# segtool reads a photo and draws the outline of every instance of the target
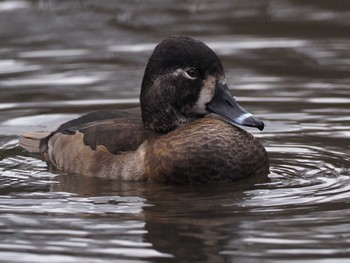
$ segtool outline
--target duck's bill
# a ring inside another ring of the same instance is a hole
[[[264,123],[240,106],[236,101],[231,95],[226,84],[217,83],[216,85],[214,97],[210,102],[206,104],[207,111],[217,114],[221,117],[226,121],[232,124],[236,124],[240,125],[245,126],[255,127],[262,131],[264,128]]]

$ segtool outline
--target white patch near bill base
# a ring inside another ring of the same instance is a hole
[[[193,108],[193,112],[199,114],[205,114],[209,112],[206,109],[206,104],[210,102],[213,99],[215,92],[216,78],[213,76],[208,76],[208,77],[205,81],[204,79],[204,84],[200,93],[198,100],[194,106]]]
[[[173,76],[176,77],[180,75],[183,75],[184,74],[184,70],[185,69],[180,68],[176,69],[173,73]]]
[[[236,119],[236,122],[240,124],[244,124],[243,123],[247,118],[252,117],[252,114],[250,113],[246,113],[242,115]]]

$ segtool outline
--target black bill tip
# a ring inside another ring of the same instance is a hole
[[[243,122],[239,123],[244,126],[256,127],[257,128],[261,131],[263,130],[265,126],[263,122],[249,113],[247,113],[251,115],[249,116],[247,116],[247,118],[241,121]]]

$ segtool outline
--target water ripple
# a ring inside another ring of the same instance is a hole
[[[250,0],[246,1],[147,1],[45,1],[1,1],[0,84],[0,256],[2,261],[11,262],[240,262],[349,262],[350,173],[349,54],[348,12],[346,1],[262,1]],[[238,182],[206,186],[179,186],[99,180],[76,175],[65,174],[18,147],[18,136],[26,130],[52,130],[63,122],[95,109],[119,109],[137,106],[142,76],[149,55],[157,42],[168,34],[186,34],[204,41],[217,52],[225,67],[227,80],[232,92],[242,106],[264,120],[267,128],[262,132],[248,128],[266,147],[270,160],[271,174],[266,178],[252,178]]]

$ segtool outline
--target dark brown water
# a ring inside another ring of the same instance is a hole
[[[299,1],[266,1],[262,0],[234,1],[41,1],[0,1],[0,262],[308,262],[350,262],[350,21],[350,4],[349,0]],[[49,168],[46,163],[18,148],[18,136],[26,130],[52,130],[62,122],[94,109],[126,108],[137,105],[140,83],[147,59],[156,43],[171,33],[187,35],[203,40],[216,51],[222,60],[232,92],[243,106],[265,121],[266,128],[263,132],[249,130],[264,142],[271,160],[271,173],[267,182],[247,181],[226,185],[204,186],[176,186],[140,183],[110,182],[63,174]]]

